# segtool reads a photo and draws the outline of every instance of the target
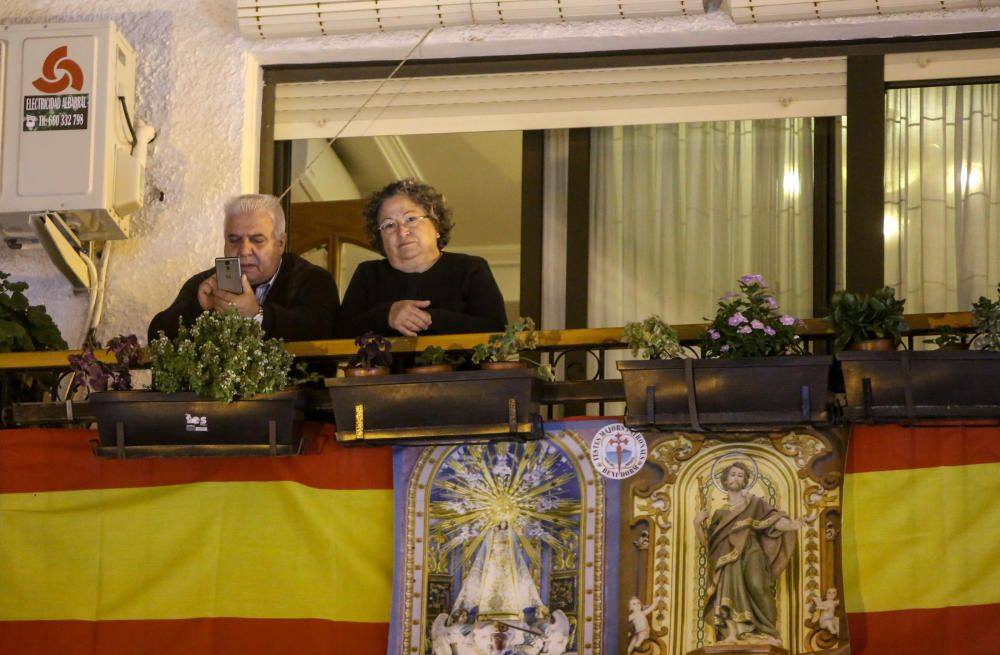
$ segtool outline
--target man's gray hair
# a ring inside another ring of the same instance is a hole
[[[267,213],[271,217],[275,236],[284,234],[286,226],[285,215],[280,202],[275,196],[263,194],[245,194],[229,199],[224,206],[224,214],[226,219],[237,215],[255,214],[261,212]]]

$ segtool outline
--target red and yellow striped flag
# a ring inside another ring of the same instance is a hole
[[[842,545],[845,593],[853,653],[859,655],[994,655],[1000,652],[1000,428],[993,426],[858,426],[852,433],[845,484]]]
[[[387,448],[344,449],[331,440],[318,452],[297,457],[193,458],[128,460],[96,460],[87,444],[96,434],[83,430],[17,430],[0,432],[0,653],[14,655],[99,655],[120,654],[251,655],[276,654],[383,655],[386,650],[392,590],[393,516],[391,451]],[[319,444],[330,433],[313,434]]]

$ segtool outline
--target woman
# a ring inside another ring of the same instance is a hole
[[[442,252],[449,239],[453,224],[441,194],[432,187],[413,179],[404,179],[392,183],[372,195],[366,203],[363,214],[371,245],[386,258],[362,263],[355,272],[344,296],[336,332],[339,337],[355,337],[370,330],[380,334],[414,336],[425,334],[446,334],[502,331],[506,321],[503,298],[486,261],[480,257]]]

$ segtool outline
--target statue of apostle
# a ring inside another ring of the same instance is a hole
[[[726,465],[718,476],[721,487],[727,495],[727,505],[713,512],[706,525],[708,509],[699,510],[695,518],[695,529],[698,539],[707,550],[710,577],[703,610],[705,622],[715,628],[716,642],[759,641],[780,645],[780,637],[777,627],[776,583],[778,577],[787,565],[794,550],[796,540],[794,532],[801,527],[801,522],[776,509],[765,500],[748,492],[751,481],[751,467],[740,460]]]

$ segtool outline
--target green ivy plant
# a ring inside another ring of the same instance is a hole
[[[626,341],[633,355],[649,359],[660,360],[681,357],[682,351],[676,331],[658,315],[653,315],[640,322],[631,322],[624,325],[623,333]]]
[[[891,339],[894,345],[898,345],[904,332],[909,329],[904,319],[904,311],[905,299],[896,299],[893,287],[883,287],[870,295],[854,293],[844,290],[836,291],[832,299],[830,314],[823,318],[832,325],[835,336],[835,350],[843,350],[849,343],[878,339]]]
[[[504,333],[490,335],[486,344],[478,344],[473,348],[471,359],[473,363],[478,364],[486,362],[518,361],[520,350],[531,350],[537,347],[537,334],[534,320],[529,317],[520,317],[515,321],[506,325]]]
[[[203,313],[190,329],[181,324],[176,339],[170,340],[162,333],[149,346],[152,375],[152,389],[168,393],[190,391],[205,397],[225,402],[280,390],[288,385],[288,376],[294,356],[286,351],[282,339],[265,339],[262,327],[252,319],[240,317],[233,309],[225,312]]]
[[[536,349],[538,344],[537,333],[534,320],[529,317],[520,317],[515,321],[506,325],[504,333],[490,335],[486,344],[478,344],[472,349],[471,360],[475,365],[485,362],[525,361],[536,364],[536,373],[542,380],[555,381],[555,372],[550,364],[541,364],[520,355],[520,351]]]
[[[64,350],[68,348],[57,326],[43,305],[30,305],[24,292],[29,288],[26,282],[9,282],[10,274],[0,271],[0,352],[13,352],[51,350]]]
[[[974,327],[977,334],[973,342],[974,347],[979,350],[994,351],[1000,351],[1000,297],[997,300],[992,300],[982,295],[972,306],[972,315]],[[1000,284],[998,284],[997,291],[1000,296]]]

